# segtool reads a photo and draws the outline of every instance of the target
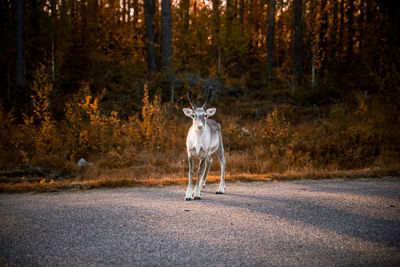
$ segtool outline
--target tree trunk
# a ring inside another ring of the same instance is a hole
[[[362,8],[361,6],[362,14],[361,23],[359,24],[363,25],[359,28],[361,28],[360,43],[360,48],[359,46],[360,51],[364,49],[365,46],[366,48],[366,44],[365,42],[367,38],[366,38],[368,31],[368,2],[369,1],[366,0],[362,1]]]
[[[313,89],[315,88],[317,84],[316,83],[316,52],[315,45],[314,43],[312,49],[312,53],[311,70],[311,88]]]
[[[342,0],[340,3],[339,13],[340,15],[339,25],[338,40],[338,47],[339,49],[337,53],[338,53],[338,57],[341,61],[342,60],[344,47],[343,37],[344,27],[344,0]]]
[[[221,41],[222,45],[222,47],[229,44],[232,40],[233,14],[234,14],[232,4],[232,0],[226,0],[226,5],[224,14],[225,19],[223,24],[224,26],[223,40]],[[229,60],[230,60],[229,56],[226,56],[224,52],[226,52],[225,51],[221,49],[223,51],[219,52],[218,63],[219,65],[224,64],[229,65]],[[222,57],[225,61],[223,64],[221,61],[221,55],[222,53]]]
[[[139,19],[139,5],[138,0],[133,0],[133,20],[134,26],[135,28]]]
[[[318,69],[321,73],[325,67],[326,61],[327,41],[328,21],[328,12],[326,11],[327,1],[328,0],[323,0],[321,1],[320,14],[321,18],[320,19],[319,35],[318,52],[319,50],[318,57],[319,64]]]
[[[122,0],[122,4],[121,11],[122,22],[124,23],[126,22],[125,18],[126,14],[126,0]]]
[[[71,0],[70,3],[70,12],[73,23],[76,23],[73,21],[76,15],[76,5],[75,0]]]
[[[337,60],[337,54],[336,56],[337,48],[337,40],[338,20],[338,2],[334,0],[333,6],[334,4],[333,11],[332,29],[331,36],[331,50],[330,57],[331,61],[329,65],[330,65],[330,73],[333,78],[335,75],[335,71]]]
[[[312,40],[311,43],[311,88],[313,89],[317,86],[316,73],[317,66],[316,65],[317,57],[317,53],[319,45],[319,37],[318,33],[319,29],[319,25],[317,23],[313,23],[311,31]],[[319,0],[317,0],[311,2],[310,10],[309,10],[311,18],[315,18],[317,15],[319,11],[317,7],[319,4]]]
[[[183,30],[184,28],[184,34],[186,34],[188,33],[189,25],[189,16],[190,4],[190,0],[181,0],[182,19],[184,25]]]
[[[161,49],[162,65],[162,69],[163,73],[167,72],[167,71],[171,64],[173,54],[172,47],[172,40],[171,17],[171,0],[162,0],[162,7],[161,25],[162,29],[161,42]]]
[[[234,0],[233,5],[233,18],[236,20],[238,17],[238,1],[236,0]]]
[[[215,55],[217,62],[217,74],[218,78],[221,72],[221,57],[220,36],[220,10],[219,12],[220,4],[220,0],[213,0],[212,2],[213,16],[214,32],[212,37],[213,47],[214,47],[214,51],[216,51],[216,55]]]
[[[180,11],[182,27],[181,36],[183,43],[182,49],[185,53],[181,53],[181,62],[182,66],[185,66],[187,57],[190,57],[189,47],[189,25],[190,25],[189,21],[190,17],[189,16],[190,4],[190,0],[181,0],[180,3]]]
[[[127,23],[130,23],[131,15],[130,17],[131,4],[131,0],[127,0]]]
[[[348,2],[347,17],[347,37],[346,39],[347,43],[345,44],[347,47],[346,59],[346,63],[351,63],[353,59],[353,53],[354,55],[353,46],[354,28],[354,5],[353,0],[348,1]]]
[[[24,44],[24,1],[22,0],[17,0],[17,8],[16,13],[17,27],[16,50],[16,85],[19,86],[24,86],[26,81],[25,72],[25,67]]]
[[[303,73],[303,68],[302,47],[302,37],[303,33],[302,32],[303,28],[302,21],[302,0],[295,0],[295,4],[294,11],[295,19],[294,24],[295,22],[294,29],[294,49],[293,68],[294,72],[293,73],[294,78],[296,83],[298,83]]]
[[[239,22],[243,30],[244,24],[244,0],[240,0],[239,9]]]
[[[148,66],[150,73],[155,74],[156,72],[155,52],[154,43],[154,35],[153,24],[154,10],[155,6],[154,4],[154,0],[144,0],[145,21],[146,27],[146,38]]]
[[[268,93],[270,96],[272,91],[273,71],[273,60],[274,38],[275,16],[275,0],[270,0],[269,3],[268,11],[269,21],[268,29],[267,44],[267,69],[268,89]]]
[[[56,65],[55,58],[55,44],[56,24],[56,0],[51,0],[50,5],[51,3],[51,24],[52,22],[51,31],[51,71],[52,69],[51,75],[51,79],[53,83],[55,80]]]
[[[28,36],[26,38],[31,40],[31,44],[28,49],[29,49],[30,59],[30,67],[34,69],[36,69],[38,64],[39,63],[41,59],[41,55],[39,53],[40,48],[41,44],[37,37],[41,35],[40,28],[40,18],[42,11],[39,5],[40,0],[31,0],[30,3],[30,8],[31,12],[30,19],[30,26],[31,31],[27,32]]]
[[[3,55],[5,54],[4,41],[4,34],[5,18],[6,10],[5,5],[2,0],[1,2],[0,0],[0,60],[0,94],[2,94],[5,104],[10,102],[10,91],[8,90],[9,86],[6,81],[6,64],[4,59],[3,61]]]
[[[232,4],[232,0],[226,0],[226,4],[225,19],[225,20],[226,25],[224,26],[228,28],[228,33],[231,29],[231,25],[234,17],[234,10]]]

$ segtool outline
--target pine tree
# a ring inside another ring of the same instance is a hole
[[[161,44],[162,67],[162,73],[166,73],[171,65],[172,58],[173,54],[172,47],[172,37],[171,14],[171,0],[162,0],[162,7],[161,25],[162,29]]]
[[[146,27],[146,35],[147,57],[147,62],[150,73],[155,74],[156,72],[155,50],[154,43],[154,38],[153,21],[155,5],[154,2],[156,0],[144,0],[145,21]]]

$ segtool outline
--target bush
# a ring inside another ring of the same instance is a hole
[[[33,75],[34,79],[31,86],[31,98],[33,110],[33,115],[23,114],[23,123],[12,127],[17,130],[15,136],[16,140],[14,144],[16,150],[19,154],[20,161],[25,162],[30,162],[39,165],[45,165],[53,167],[58,167],[63,164],[62,162],[65,157],[62,137],[58,133],[57,124],[53,118],[50,106],[51,104],[51,100],[50,96],[52,92],[53,88],[52,84],[48,81],[48,76],[45,67],[42,65]]]
[[[136,144],[142,144],[145,149],[149,152],[153,152],[161,150],[167,147],[168,140],[169,136],[166,136],[166,120],[167,122],[166,111],[162,105],[160,96],[156,95],[152,101],[150,100],[148,88],[147,83],[144,88],[144,92],[143,105],[140,115],[136,113],[136,116],[130,120],[134,127],[136,128],[133,132],[136,136]]]
[[[302,169],[311,167],[310,153],[307,151],[302,151],[302,145],[305,140],[299,132],[296,132],[284,115],[278,108],[273,108],[275,109],[262,120],[262,135],[263,143],[266,149],[267,156],[270,160],[272,169],[281,171],[285,170]]]
[[[354,110],[342,105],[334,105],[329,113],[329,117],[320,119],[316,122],[315,129],[313,133],[313,159],[317,161],[319,165],[333,164],[340,168],[356,168],[368,166],[372,164],[383,150],[382,149],[387,145],[387,141],[385,137],[386,127],[374,117],[376,113],[372,112],[370,107],[362,96],[358,94],[357,99],[358,104]]]
[[[120,121],[116,111],[111,111],[110,115],[106,115],[101,112],[100,106],[101,96],[92,96],[88,84],[83,84],[79,90],[66,105],[65,111],[66,117],[66,123],[69,127],[68,138],[72,158],[76,158],[75,155],[79,156],[83,154],[94,153],[105,153],[114,150],[120,150],[123,144],[123,139],[121,138]]]
[[[3,108],[0,102],[0,151],[8,153],[0,153],[0,168],[4,168],[12,166],[16,162],[21,161],[20,144],[17,134],[19,133],[15,124],[15,120],[11,113],[6,113]]]

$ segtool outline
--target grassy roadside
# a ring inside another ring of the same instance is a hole
[[[64,118],[57,121],[49,108],[51,83],[36,87],[37,94],[32,96],[34,114],[22,114],[22,121],[0,108],[0,150],[8,153],[0,153],[0,192],[44,192],[64,190],[77,190],[108,187],[155,186],[186,184],[188,167],[185,151],[185,139],[191,121],[182,114],[182,104],[162,103],[160,96],[151,96],[146,86],[142,109],[128,117],[121,117],[115,112],[104,112],[101,107],[101,97],[92,94],[88,85],[84,85],[65,105]],[[321,106],[302,106],[284,103],[243,101],[232,102],[228,104],[216,103],[219,112],[212,118],[221,124],[227,168],[227,181],[261,181],[323,178],[400,176],[400,112],[385,99],[368,97],[358,91],[347,104],[338,102]],[[209,183],[218,182],[219,168],[217,162],[211,169]],[[82,167],[77,164],[82,157],[92,164]]]
[[[53,181],[47,182],[44,180],[37,182],[5,183],[0,183],[0,193],[18,193],[35,192],[40,193],[66,191],[89,190],[89,189],[106,188],[139,187],[158,187],[172,185],[187,185],[187,177],[176,176],[176,177],[167,176],[158,178],[137,178],[114,175],[108,175],[102,177],[85,180],[73,179],[58,181]],[[260,182],[281,181],[305,179],[319,179],[340,178],[347,179],[366,178],[395,177],[400,176],[400,167],[397,166],[382,168],[367,168],[355,170],[343,170],[327,171],[323,170],[295,171],[290,171],[261,174],[227,174],[226,179],[227,183],[242,182]],[[207,184],[219,182],[220,177],[217,175],[210,175],[207,179]]]

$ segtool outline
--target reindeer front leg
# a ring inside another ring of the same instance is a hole
[[[189,165],[189,180],[187,189],[186,193],[185,200],[192,200],[193,198],[192,184],[193,174],[194,165],[193,164],[193,157],[191,156],[188,157]]]
[[[204,188],[206,184],[206,181],[207,175],[209,171],[213,161],[212,156],[208,156],[206,161],[206,165],[205,170],[203,174],[202,178],[200,182],[200,186],[202,186]]]
[[[201,199],[200,195],[201,191],[201,187],[200,183],[201,177],[203,173],[205,163],[206,159],[206,158],[202,159],[201,159],[197,173],[197,177],[198,177],[195,188],[194,193],[194,198],[195,200],[199,200]]]

